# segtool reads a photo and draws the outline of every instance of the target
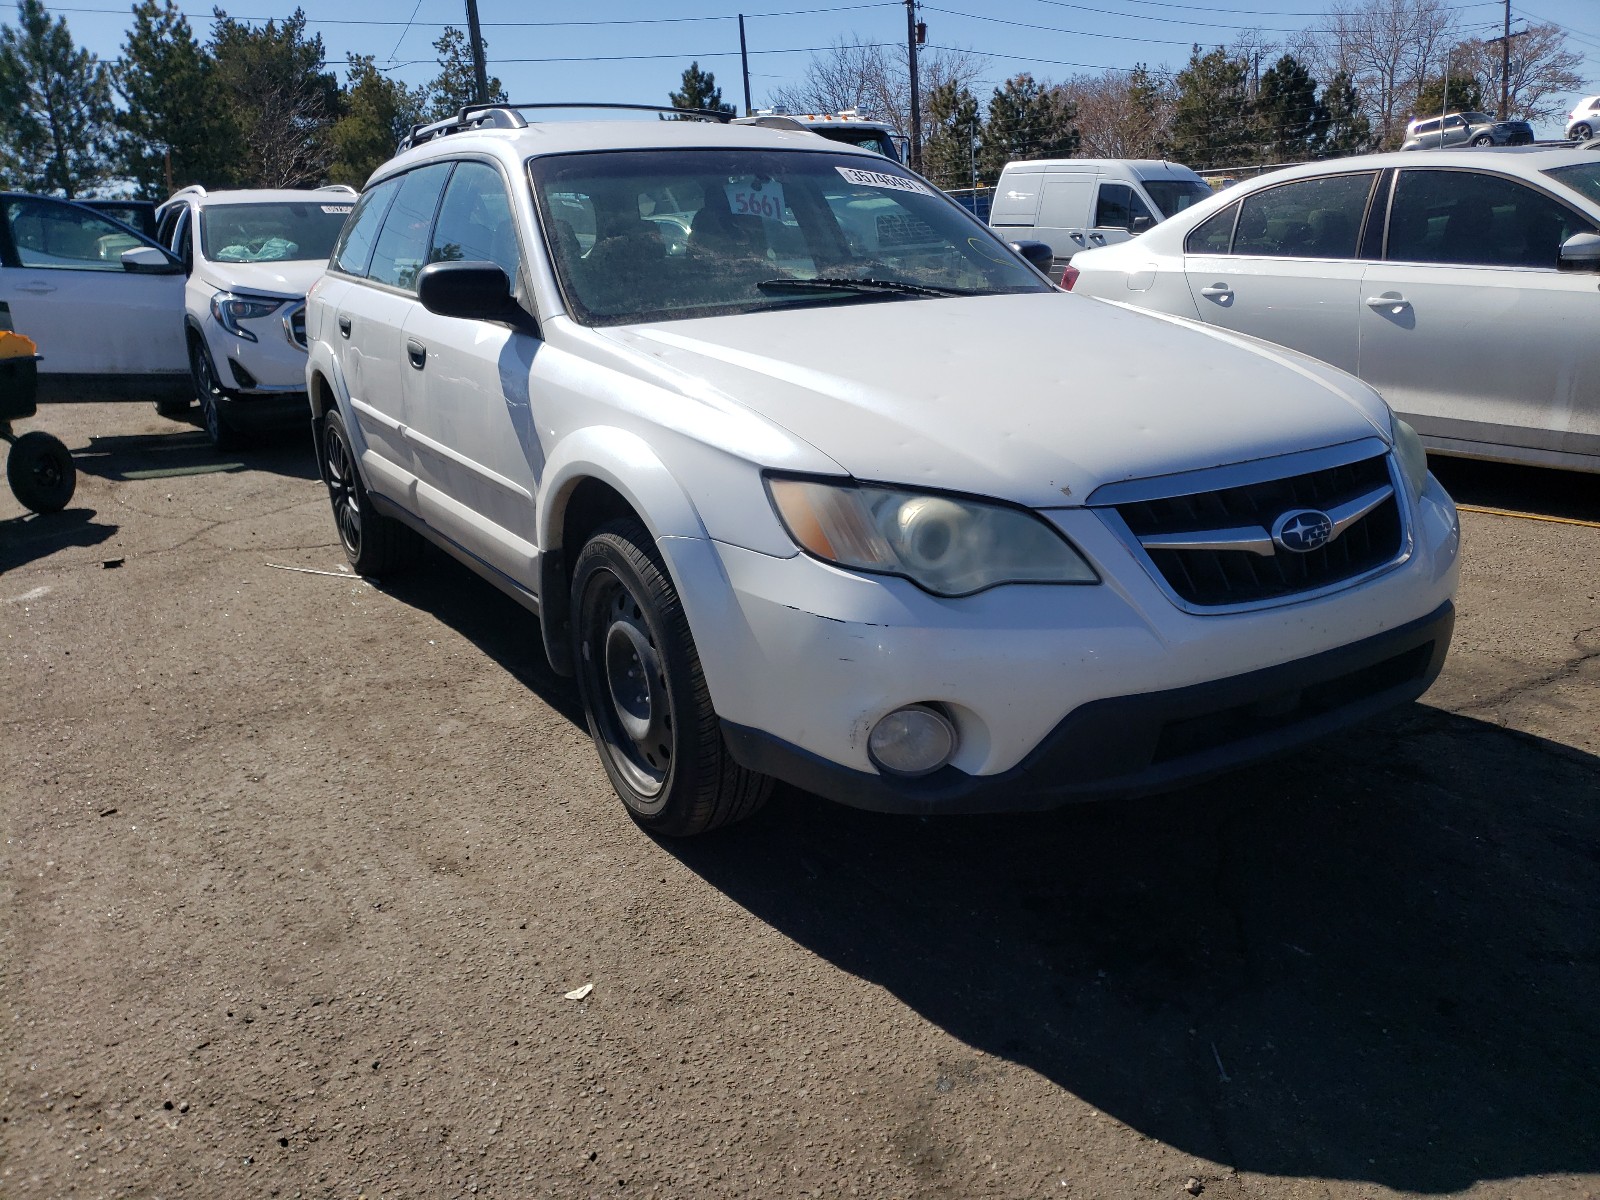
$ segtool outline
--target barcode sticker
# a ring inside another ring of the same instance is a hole
[[[847,167],[837,167],[838,172],[846,181],[859,186],[866,186],[924,194],[932,194],[930,189],[919,181],[895,174]]]

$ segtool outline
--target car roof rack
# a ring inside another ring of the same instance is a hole
[[[314,189],[319,192],[338,192],[351,195],[358,195],[356,189],[347,184],[328,184]]]
[[[208,193],[204,185],[194,184],[179,189],[170,194],[166,201],[162,201],[163,205],[177,199],[187,196],[203,196]]]
[[[529,123],[520,113],[531,110],[617,110],[651,112],[725,123],[733,119],[732,113],[717,110],[609,102],[545,102],[541,103],[491,103],[466,105],[454,116],[432,122],[419,124],[400,142],[397,152],[409,149],[441,136],[483,128],[521,129]]]

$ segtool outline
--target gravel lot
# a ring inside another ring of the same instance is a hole
[[[1181,1197],[1600,1196],[1600,576],[1600,527],[1469,512],[1456,649],[1427,700],[1342,742],[1172,797],[1023,818],[918,821],[859,813],[786,790],[752,823],[686,844],[654,843],[626,819],[580,726],[573,688],[543,667],[531,618],[441,555],[416,576],[372,585],[337,574],[343,563],[306,439],[287,439],[220,460],[196,430],[133,405],[57,405],[24,424],[65,438],[82,472],[72,508],[38,519],[0,495],[4,854],[0,862],[0,1197],[243,1197]],[[1437,463],[1463,502],[1600,522],[1596,478]]]

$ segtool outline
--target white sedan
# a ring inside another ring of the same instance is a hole
[[[1600,472],[1600,215],[1600,160],[1578,150],[1530,148],[1379,155],[1341,159],[1278,171],[1225,191],[1130,242],[1076,255],[1062,283],[1078,292],[1224,327],[1311,354],[1374,385],[1437,452]]]

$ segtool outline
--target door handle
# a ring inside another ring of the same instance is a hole
[[[1201,295],[1207,298],[1222,300],[1233,296],[1233,290],[1227,284],[1214,284],[1201,289]]]
[[[427,357],[426,347],[415,340],[408,340],[406,349],[410,365],[417,370],[421,370],[425,368]]]
[[[1392,314],[1396,314],[1405,309],[1411,307],[1410,302],[1400,295],[1394,293],[1364,298],[1364,302],[1368,307],[1379,310],[1387,310]]]
[[[340,335],[347,339],[350,337],[352,324],[351,320],[348,316],[340,315],[337,320]]]
[[[1089,239],[1098,243],[1104,244],[1106,239],[1104,234],[1096,232],[1089,233]]]
[[[1084,241],[1084,234],[1077,232],[1071,232],[1069,235],[1071,239],[1081,245]]]
[[[44,295],[57,290],[55,286],[43,281],[30,281],[17,285],[17,290],[38,295]]]

